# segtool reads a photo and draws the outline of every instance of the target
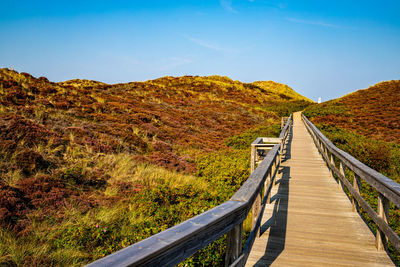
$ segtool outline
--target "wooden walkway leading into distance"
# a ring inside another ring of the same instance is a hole
[[[375,238],[357,212],[353,212],[351,203],[343,191],[332,177],[330,173],[313,142],[302,121],[300,113],[294,113],[294,119],[292,140],[287,149],[286,161],[282,163],[276,186],[273,188],[271,202],[265,209],[261,225],[261,236],[256,239],[246,265],[247,266],[382,266],[394,266],[385,251],[378,251],[375,246]]]

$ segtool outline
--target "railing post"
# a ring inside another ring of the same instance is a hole
[[[274,172],[275,174],[277,167],[278,169],[278,165],[277,160],[279,160],[279,156],[275,157],[273,165],[273,171],[272,176],[273,174]],[[273,186],[277,185],[276,184],[277,177],[276,174],[273,180]]]
[[[331,154],[331,159],[330,157],[331,164],[334,166],[332,167],[336,167],[335,160],[335,155],[333,154]],[[334,175],[335,175],[334,169],[331,169],[330,171],[332,178],[336,180]],[[341,188],[341,183],[340,185],[341,181],[339,177],[337,179],[338,187]]]
[[[333,154],[331,153],[332,154],[328,154],[327,161],[326,163],[329,171],[329,176],[333,178],[334,178],[333,173],[333,171],[330,165],[331,161],[332,163]]]
[[[253,173],[254,169],[255,171],[255,166],[257,157],[256,152],[257,154],[257,149],[255,144],[252,144],[251,147],[251,172],[249,173]]]
[[[268,190],[268,188],[271,182],[272,182],[273,174],[273,166],[271,166],[269,171],[268,178],[265,180],[268,181],[267,185],[266,189],[267,188],[266,190]],[[266,199],[266,203],[269,204],[271,203],[271,192],[268,193],[270,194],[268,194]]]
[[[342,175],[343,175],[344,179],[346,179],[346,166],[340,159],[339,161],[339,170]],[[341,179],[339,177],[338,181],[339,179],[338,184],[338,186],[343,189],[343,183]]]
[[[357,193],[362,194],[360,193],[361,185],[361,181],[359,176],[355,173],[354,174],[353,187]],[[356,200],[353,195],[352,200],[353,211],[356,212],[359,210],[359,206]]]
[[[327,166],[329,166],[329,159],[330,161],[329,154],[331,152],[329,152],[327,147],[325,147],[325,157],[327,162]]]
[[[335,165],[335,155],[331,153],[330,160],[331,163],[334,167]],[[333,170],[331,170],[332,172],[333,174]]]
[[[259,214],[261,203],[261,193],[260,191],[257,195],[252,207],[252,229],[253,229],[255,225]]]
[[[324,153],[324,158],[327,159],[328,159],[328,151],[325,145],[322,146]]]
[[[240,224],[236,226],[231,230],[228,232],[226,241],[227,243],[226,255],[225,260],[225,265],[226,267],[233,263],[239,256],[242,250],[243,227],[243,223],[240,223]]]
[[[388,223],[389,211],[389,202],[387,198],[380,193],[378,191],[378,215],[387,223]],[[386,250],[387,248],[387,238],[383,232],[378,228],[377,227],[376,238],[376,246],[378,250]]]

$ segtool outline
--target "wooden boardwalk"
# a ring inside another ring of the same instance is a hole
[[[293,135],[288,146],[286,160],[282,163],[277,183],[272,192],[271,204],[266,206],[261,225],[261,235],[255,242],[247,262],[246,266],[385,266],[394,266],[385,251],[378,251],[375,246],[375,237],[357,213],[352,211],[352,204],[331,175],[313,142],[302,121],[300,113],[294,113]]]

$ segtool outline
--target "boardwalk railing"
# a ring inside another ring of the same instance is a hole
[[[281,146],[285,145],[292,121],[290,116],[280,135],[281,144],[275,144],[259,165],[236,193],[229,200],[218,206],[155,235],[89,264],[88,266],[170,266],[178,264],[196,252],[227,233],[227,248],[225,262],[226,266],[244,266],[256,237],[259,233],[262,215],[266,204],[270,202],[270,194],[272,186],[274,186],[281,158]],[[249,213],[252,209],[252,230],[244,248],[242,250],[243,222]]]
[[[353,211],[358,211],[360,207],[367,213],[377,226],[376,241],[376,246],[378,250],[387,250],[387,240],[400,252],[400,238],[388,224],[389,218],[389,202],[392,202],[395,206],[400,207],[400,185],[387,177],[365,165],[350,155],[338,148],[328,139],[303,115],[301,116],[315,143],[331,172],[339,178],[339,182],[342,187],[345,186],[351,195],[353,206]],[[378,211],[376,212],[360,194],[361,186],[361,182],[361,178],[378,192]],[[353,185],[347,178],[346,168],[354,173]],[[337,168],[335,163],[339,163]]]

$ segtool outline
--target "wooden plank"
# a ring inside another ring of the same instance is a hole
[[[261,144],[263,141],[261,137],[256,138],[254,141],[253,141],[251,145]]]
[[[263,143],[264,143],[280,144],[281,143],[281,139],[280,138],[266,137],[261,137]]]

